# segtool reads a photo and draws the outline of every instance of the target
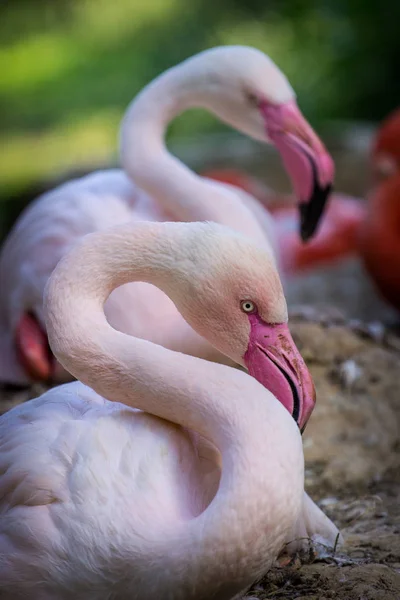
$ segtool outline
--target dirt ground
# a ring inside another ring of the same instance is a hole
[[[304,435],[304,447],[306,463],[306,490],[340,528],[345,540],[344,546],[338,549],[314,548],[292,559],[290,563],[273,569],[244,597],[248,599],[349,600],[400,600],[400,594],[400,406],[399,393],[400,339],[396,332],[375,322],[371,325],[346,320],[336,309],[315,309],[309,306],[291,310],[291,330],[297,344],[312,372],[317,390],[317,406]],[[40,393],[44,389],[38,386],[24,391],[0,390],[0,409],[3,413],[14,405]]]
[[[304,435],[304,445],[306,465],[306,489],[311,496],[340,528],[345,540],[344,546],[335,552],[325,548],[314,548],[293,560],[289,566],[275,568],[249,592],[246,598],[271,599],[325,600],[333,598],[340,600],[400,600],[400,405],[399,392],[400,338],[392,331],[376,325],[369,326],[354,322],[347,323],[335,309],[322,314],[309,308],[292,313],[292,333],[312,372],[317,389],[317,406]]]

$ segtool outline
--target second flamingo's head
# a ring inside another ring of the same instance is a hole
[[[315,391],[311,375],[289,331],[286,301],[272,255],[221,225],[191,224],[190,231],[186,224],[176,224],[178,234],[175,239],[182,252],[182,260],[175,260],[173,267],[178,279],[169,278],[164,288],[173,300],[187,322],[224,354],[248,369],[249,373],[274,394],[293,416],[302,431],[305,427],[315,405]],[[193,236],[193,225],[198,229]]]
[[[332,187],[334,176],[334,163],[323,143],[302,114],[296,102],[295,94],[287,79],[270,58],[260,51],[249,47],[235,46],[210,49],[188,60],[186,67],[192,79],[199,86],[196,90],[196,100],[211,110],[227,123],[256,139],[274,144],[278,150],[291,180],[299,205],[301,226],[300,233],[303,240],[307,240],[313,236],[317,228]]]

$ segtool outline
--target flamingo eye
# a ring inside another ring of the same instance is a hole
[[[248,314],[255,313],[256,311],[256,306],[252,301],[248,300],[245,300],[241,302],[241,310],[246,313]]]
[[[253,107],[258,108],[260,103],[259,100],[255,94],[251,92],[245,91],[245,95],[247,100]]]

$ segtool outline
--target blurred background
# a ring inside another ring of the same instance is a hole
[[[400,2],[393,0],[381,3],[370,0],[221,0],[214,2],[195,0],[3,0],[0,5],[0,237],[4,235],[23,206],[52,182],[73,172],[81,172],[116,163],[118,127],[127,104],[142,87],[163,70],[204,49],[221,44],[250,44],[268,53],[287,75],[297,93],[300,106],[306,117],[327,142],[337,164],[337,189],[358,195],[365,193],[368,181],[367,153],[375,124],[399,104],[400,95],[398,25],[400,21]],[[174,121],[168,132],[168,143],[173,151],[195,169],[224,166],[239,166],[260,176],[276,189],[288,191],[288,182],[275,152],[238,136],[204,111],[191,111]]]

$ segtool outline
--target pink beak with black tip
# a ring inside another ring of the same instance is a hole
[[[279,151],[292,182],[293,187],[299,203],[300,219],[300,234],[303,241],[310,239],[316,232],[333,184],[334,174],[334,163],[322,142],[302,115],[295,101],[293,100],[283,104],[274,104],[264,101],[260,103],[260,109],[264,119],[267,134]]]
[[[250,374],[274,394],[277,399],[281,402],[294,418],[302,432],[303,432],[315,405],[316,400],[314,384],[308,369],[291,336],[287,323],[270,324],[263,321],[258,314],[248,314],[251,329],[249,343],[244,359],[245,364]]]

